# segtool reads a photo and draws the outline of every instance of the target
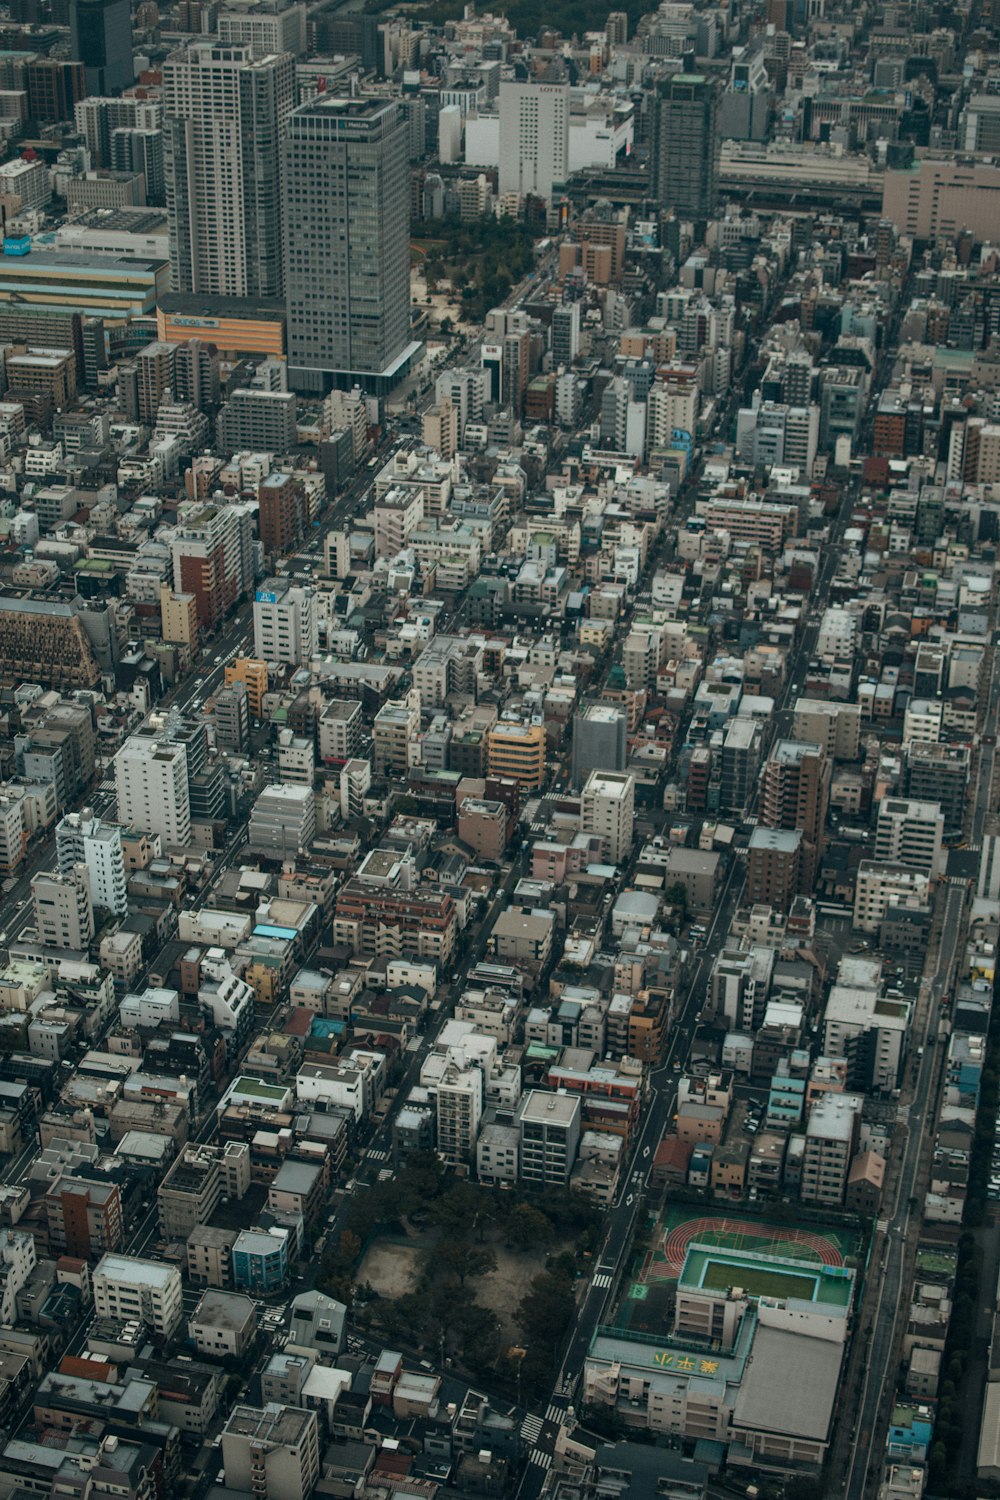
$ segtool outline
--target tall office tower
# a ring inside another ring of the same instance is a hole
[[[191,815],[188,780],[187,751],[185,745],[172,742],[155,730],[140,730],[129,738],[115,758],[116,778],[119,822],[128,828],[160,834],[166,846],[181,847],[188,843],[191,835]]]
[[[712,218],[717,208],[720,141],[718,129],[718,83],[713,79],[696,73],[676,72],[660,84],[653,102],[651,128],[651,193],[662,211],[673,210],[680,217],[702,222]]]
[[[342,98],[320,95],[297,108],[289,118],[284,151],[287,326],[289,381],[297,389],[321,392],[356,381],[380,393],[405,372],[405,356],[410,348],[409,265],[409,179],[407,127],[397,101],[372,98]]]
[[[95,906],[106,910],[121,918],[128,914],[128,906],[121,829],[118,825],[106,823],[86,810],[81,813],[70,813],[61,820],[56,829],[57,860],[61,875],[69,877],[77,864],[85,866],[89,874],[91,896]]]
[[[553,185],[564,182],[568,175],[569,149],[569,86],[565,84],[526,84],[501,81],[499,92],[499,193],[530,194],[547,200],[551,198]]]
[[[121,91],[130,86],[134,79],[130,9],[129,0],[70,0],[71,56],[84,64],[87,95],[106,95]]]
[[[800,832],[802,837],[801,876],[803,892],[811,892],[816,871],[825,840],[825,822],[830,790],[831,766],[821,745],[789,740],[778,740],[762,770],[759,792],[759,820],[762,828]]]
[[[293,106],[294,60],[288,53],[257,58],[249,47],[197,41],[170,54],[163,68],[166,199],[170,234],[173,286],[176,291],[235,296],[279,296],[283,288],[281,217],[281,139],[285,121]]]

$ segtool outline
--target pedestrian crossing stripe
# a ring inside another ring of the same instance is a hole
[[[532,1442],[537,1438],[543,1426],[543,1422],[542,1418],[535,1416],[529,1416],[524,1419],[521,1429],[521,1435],[527,1441]]]
[[[599,1289],[606,1289],[610,1287],[613,1279],[611,1275],[603,1273],[594,1276],[593,1281],[593,1285]]]
[[[546,1412],[546,1419],[551,1422],[560,1423],[565,1415],[564,1409],[552,1402]]]
[[[540,1449],[534,1449],[531,1455],[531,1463],[547,1470],[550,1466],[552,1461],[552,1456]]]

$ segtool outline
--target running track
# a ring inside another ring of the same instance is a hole
[[[666,1257],[666,1263],[654,1263],[650,1253],[644,1266],[643,1279],[675,1279],[679,1277],[691,1241],[708,1241],[720,1234],[739,1236],[745,1241],[754,1238],[763,1239],[773,1244],[783,1241],[809,1249],[823,1265],[843,1266],[843,1254],[826,1238],[800,1229],[766,1225],[750,1221],[733,1221],[716,1217],[691,1220],[676,1227],[664,1238],[662,1247]],[[744,1243],[740,1249],[748,1248]]]

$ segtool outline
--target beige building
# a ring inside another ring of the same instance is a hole
[[[997,205],[1000,188],[1000,167],[991,162],[975,161],[948,156],[939,159],[925,157],[904,170],[886,171],[883,181],[882,217],[892,221],[899,232],[918,240],[953,239],[966,228],[977,241],[995,239],[1000,228]]]
[[[232,1285],[232,1249],[237,1236],[235,1230],[217,1229],[207,1225],[197,1225],[188,1236],[186,1245],[187,1255],[187,1271],[189,1279],[197,1285],[206,1285],[220,1289],[229,1289]]]
[[[89,878],[86,866],[77,864],[69,874],[37,874],[32,878],[31,885],[36,930],[39,943],[57,949],[83,950],[88,947],[95,930]]]
[[[581,804],[581,832],[601,838],[605,856],[611,863],[620,864],[627,860],[632,848],[634,813],[635,777],[629,774],[593,769],[590,774],[583,789]]]
[[[197,600],[194,594],[176,591],[161,583],[160,598],[162,639],[166,642],[184,645],[194,650],[198,642]]]
[[[270,1403],[262,1408],[239,1404],[233,1409],[222,1435],[222,1450],[227,1487],[251,1493],[259,1500],[308,1500],[319,1477],[319,1429],[316,1411]]]
[[[472,847],[480,858],[500,863],[506,846],[508,810],[506,803],[476,798],[464,798],[459,810],[457,826],[459,838]]]
[[[799,698],[794,707],[790,736],[797,742],[821,745],[830,760],[853,761],[859,757],[861,712],[859,704]]]
[[[374,768],[377,775],[392,774],[405,776],[410,764],[411,747],[416,744],[420,728],[420,696],[412,690],[402,699],[387,701],[375,716],[373,727],[373,748]]]
[[[929,898],[930,880],[927,874],[916,869],[902,867],[896,864],[884,864],[874,860],[861,860],[856,875],[853,926],[861,931],[876,933],[890,905],[910,908],[924,906]]]

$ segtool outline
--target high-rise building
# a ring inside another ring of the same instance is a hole
[[[625,769],[627,732],[625,715],[619,707],[598,702],[589,702],[574,716],[572,754],[572,778],[574,786],[581,787],[593,770],[620,772]]]
[[[399,104],[394,100],[317,95],[289,116],[284,149],[285,255],[289,381],[299,389],[320,392],[358,381],[380,394],[405,373],[410,342],[409,269],[409,177],[407,127]]]
[[[241,297],[281,295],[283,285],[281,218],[281,135],[293,102],[293,59],[290,53],[257,57],[250,47],[198,41],[169,54],[163,68],[166,193],[174,290]]]
[[[562,83],[546,84],[501,82],[499,92],[499,194],[534,195],[547,201],[552,197],[553,185],[565,182],[569,167],[569,121],[570,109],[569,86]]]
[[[631,851],[633,834],[635,778],[631,775],[601,770],[592,770],[583,789],[581,804],[581,831],[601,838],[608,861],[617,864],[624,862]]]
[[[220,44],[249,46],[256,56],[265,56],[289,51],[297,57],[304,57],[307,49],[307,16],[305,3],[283,4],[278,0],[268,0],[268,2],[221,12],[218,19],[218,36]]]
[[[256,658],[277,666],[285,664],[300,666],[307,664],[317,649],[317,625],[313,589],[293,586],[287,578],[273,578],[265,581],[262,587],[256,591],[253,611]]]
[[[67,875],[38,873],[31,880],[35,925],[38,941],[45,946],[74,950],[86,949],[94,935],[95,928],[89,878],[86,866],[78,863]]]
[[[120,826],[105,823],[85,810],[81,813],[70,813],[61,820],[56,829],[57,860],[60,873],[68,877],[76,865],[85,865],[89,876],[91,897],[95,906],[122,918],[128,912],[124,859]]]
[[[84,64],[87,95],[108,95],[127,89],[134,80],[131,21],[129,0],[70,0],[70,30],[71,56]]]
[[[652,195],[662,211],[673,210],[678,216],[702,222],[714,217],[717,203],[720,142],[717,119],[718,107],[718,84],[714,79],[696,73],[676,72],[660,84],[652,104],[651,137],[651,183]]]
[[[291,474],[276,472],[267,476],[258,487],[259,519],[259,534],[265,553],[272,557],[287,554],[301,540],[309,523],[308,504],[302,483]]]
[[[132,734],[115,758],[119,822],[128,828],[160,835],[167,846],[182,847],[188,843],[191,833],[191,815],[188,782],[186,746],[168,740],[158,731],[148,729]]]
[[[820,745],[782,739],[775,746],[762,771],[759,792],[759,818],[761,827],[789,831],[800,831],[802,836],[800,877],[802,893],[811,892],[818,860],[822,852],[832,769]]]
[[[250,506],[239,505],[192,504],[180,507],[179,524],[172,543],[174,590],[193,594],[196,598],[198,623],[202,629],[213,629],[228,611],[247,590],[253,578],[252,511]]]

